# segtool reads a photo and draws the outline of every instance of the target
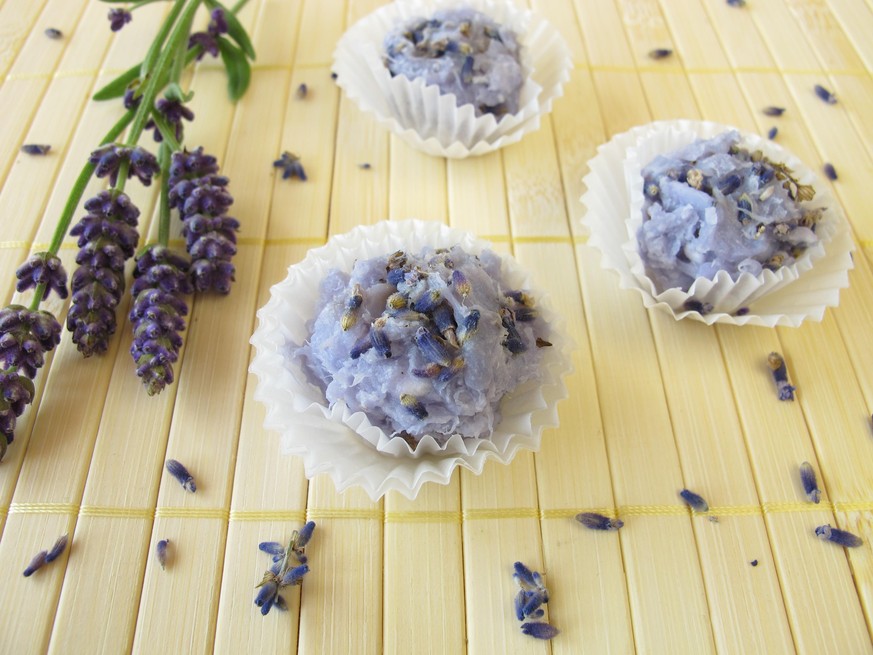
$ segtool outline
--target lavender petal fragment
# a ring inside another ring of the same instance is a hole
[[[589,512],[584,512],[576,515],[575,519],[587,528],[595,530],[612,531],[616,531],[623,527],[624,522],[617,518],[611,518],[597,513]]]
[[[682,499],[697,513],[704,513],[709,511],[709,506],[703,497],[687,489],[683,489],[679,493]]]
[[[47,553],[45,559],[46,563],[52,562],[62,554],[66,548],[68,543],[68,535],[64,534],[56,540],[55,544],[52,547]]]
[[[185,490],[195,494],[196,491],[196,484],[193,477],[183,464],[173,459],[168,459],[166,462],[166,469],[180,484]]]
[[[820,539],[831,542],[844,547],[852,548],[861,546],[864,542],[861,538],[851,533],[831,526],[827,524],[816,528],[815,533]]]
[[[783,357],[778,352],[771,352],[768,356],[768,364],[772,372],[772,375],[778,391],[780,401],[792,401],[795,399],[794,392],[797,388],[789,384],[787,376],[787,369]]]
[[[811,502],[817,504],[820,502],[821,494],[817,484],[816,474],[812,466],[809,462],[803,462],[800,467],[800,474],[801,480],[807,499]]]
[[[559,634],[561,631],[547,623],[541,622],[529,622],[521,624],[521,630],[523,634],[528,635],[541,640],[550,640]]]
[[[828,104],[836,104],[837,100],[836,96],[831,91],[819,84],[814,85],[814,90],[816,94],[820,99]]]

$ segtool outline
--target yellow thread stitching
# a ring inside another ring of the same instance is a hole
[[[80,516],[115,518],[146,519],[153,519],[155,514],[154,509],[148,508],[120,508],[104,506],[100,506],[82,505],[79,510]]]
[[[540,509],[532,508],[501,508],[499,509],[472,509],[463,511],[463,520],[509,519],[522,519],[531,518],[540,519]]]
[[[282,511],[282,510],[268,511],[232,510],[229,516],[230,521],[250,522],[263,521],[296,521],[301,522],[305,520],[306,516],[305,510],[296,510]]]
[[[384,514],[381,510],[367,510],[320,508],[307,509],[306,515],[307,519],[366,519],[383,520]]]
[[[833,504],[833,510],[838,512],[865,511],[869,511],[873,510],[873,501],[855,501],[853,502],[837,502]]]
[[[588,508],[580,509],[569,508],[565,509],[551,509],[541,510],[540,515],[543,520],[554,519],[575,519],[576,515],[583,512],[600,514],[612,518],[618,517],[618,511],[613,508]]]
[[[658,506],[636,505],[620,506],[618,509],[619,516],[655,516],[659,515],[666,516],[670,516],[687,515],[689,512],[688,508],[681,506]]]
[[[176,507],[160,507],[155,510],[155,518],[181,518],[204,519],[221,519],[227,521],[229,517],[229,511],[221,508],[206,508],[200,509],[196,508]]]
[[[396,511],[392,512],[385,512],[384,523],[453,523],[461,521],[461,512],[455,511]]]
[[[75,504],[63,503],[11,503],[8,510],[9,514],[17,513],[20,514],[49,514],[72,515],[78,514],[79,506]]]
[[[828,502],[823,502],[816,504],[807,502],[791,501],[783,502],[771,502],[763,503],[762,510],[764,514],[781,513],[808,512],[812,512],[820,510],[829,511],[833,511],[833,505]]]

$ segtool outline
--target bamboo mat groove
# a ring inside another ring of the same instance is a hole
[[[228,103],[221,65],[207,58],[192,73],[194,120],[186,138],[218,156],[235,197],[233,212],[241,221],[236,283],[229,297],[194,297],[175,384],[149,399],[132,371],[126,297],[108,354],[83,361],[66,335],[37,377],[37,399],[24,415],[0,471],[0,559],[6,627],[0,634],[0,652],[546,653],[873,652],[873,425],[873,352],[869,337],[873,316],[873,215],[866,195],[873,166],[873,6],[869,0],[752,0],[741,10],[718,0],[530,0],[564,35],[576,65],[563,95],[539,130],[505,150],[469,160],[443,160],[414,152],[344,98],[330,79],[333,47],[345,28],[386,0],[252,0],[240,15],[259,52],[248,94],[236,106]],[[510,466],[489,464],[479,477],[462,471],[447,486],[426,485],[414,502],[393,493],[374,503],[357,487],[340,493],[324,474],[306,481],[300,459],[279,454],[279,437],[264,430],[247,341],[270,289],[309,249],[360,224],[409,217],[439,220],[491,240],[497,252],[512,253],[550,295],[576,345],[559,427],[546,433],[539,453],[520,452]],[[848,216],[859,248],[839,308],[800,328],[708,327],[648,311],[602,267],[579,224],[586,163],[610,137],[638,124],[679,117],[715,120],[760,133],[778,125],[778,140],[816,170],[830,160],[841,177],[830,186]],[[166,8],[150,4],[117,36],[108,31],[104,3],[82,0],[0,0],[0,290],[4,303],[30,300],[14,289],[14,271],[28,253],[46,247],[74,177],[119,111],[118,104],[90,102],[92,92],[140,59]],[[317,521],[306,582],[286,595],[290,612],[261,617],[253,603],[254,587],[268,563],[256,544],[285,538],[307,518]],[[545,573],[551,596],[547,616],[563,633],[548,644],[522,636],[512,612],[511,564],[518,559]],[[773,349],[784,353],[799,396],[795,403],[778,403],[764,358]],[[20,573],[32,555],[68,531],[73,545],[61,559],[26,580]],[[848,551],[816,540],[812,530],[827,522],[862,535],[865,547]],[[144,241],[156,235],[155,190],[131,184]],[[621,516],[627,524],[619,533],[584,531],[571,517],[585,509]],[[283,181],[269,165],[283,149],[300,153],[310,179]],[[818,506],[804,502],[796,468],[806,459],[818,470],[824,498]],[[685,486],[705,494],[719,522],[689,514],[676,495]],[[186,462],[199,483],[196,495],[186,494],[162,467],[168,456]],[[158,539],[171,539],[171,564],[163,572],[152,554]],[[826,106],[811,91],[818,82],[837,92],[839,105]],[[22,143],[51,143],[47,158],[19,154]],[[60,253],[69,272],[74,265],[75,243],[69,236]],[[672,48],[673,57],[653,62],[646,54],[654,48]],[[788,108],[780,119],[760,113],[769,104]],[[42,34],[51,25],[65,34],[55,42]],[[293,96],[301,82],[311,90],[304,101]],[[51,300],[47,308],[64,313],[66,301]],[[86,198],[102,188],[92,180]]]

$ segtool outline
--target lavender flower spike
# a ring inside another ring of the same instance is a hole
[[[162,245],[153,245],[144,251],[137,260],[132,291],[134,302],[130,315],[134,336],[130,352],[137,366],[137,375],[141,377],[150,395],[156,394],[173,381],[173,364],[178,358],[178,352],[182,344],[180,333],[185,327],[183,316],[187,314],[187,306],[180,296],[193,292],[188,275],[188,262]]]
[[[33,254],[16,272],[16,276],[19,280],[16,287],[17,291],[22,292],[31,288],[35,288],[40,285],[46,285],[42,298],[44,301],[53,290],[62,299],[68,296],[66,272],[59,257],[46,251]]]
[[[32,379],[38,370],[44,363],[44,354],[52,350],[60,341],[60,326],[52,314],[43,310],[32,310],[20,305],[11,305],[0,309],[0,369],[20,369],[23,374]],[[5,370],[9,374],[15,371]]]
[[[168,459],[166,462],[166,469],[181,485],[185,490],[195,494],[196,491],[196,484],[193,477],[189,472],[185,466],[176,460],[172,459]]]

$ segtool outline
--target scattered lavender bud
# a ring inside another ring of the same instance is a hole
[[[768,139],[773,140],[777,136],[778,132],[778,127],[774,126],[769,129],[769,130],[767,134]]]
[[[684,304],[683,307],[685,311],[697,312],[702,316],[706,315],[712,312],[714,308],[712,304],[702,302],[693,298],[689,298]]]
[[[787,110],[783,107],[773,106],[766,106],[762,111],[765,115],[774,117],[778,117],[782,115]]]
[[[726,3],[730,6],[734,7],[741,8],[746,6],[746,0],[726,0]]]
[[[709,511],[709,505],[703,497],[687,489],[683,489],[679,494],[681,497],[695,512],[702,513]]]
[[[261,551],[274,556],[280,556],[284,557],[285,553],[285,547],[278,542],[261,542],[258,547]]]
[[[308,88],[305,83],[301,83],[297,88],[295,92],[295,97],[300,100],[305,99],[308,94]]]
[[[860,547],[863,543],[861,538],[849,532],[832,527],[828,524],[816,528],[815,533],[820,539],[834,543],[844,547]]]
[[[52,562],[62,554],[66,548],[68,543],[68,535],[64,534],[56,540],[55,544],[52,547],[47,553],[45,559],[46,563]]]
[[[63,35],[61,30],[51,27],[44,29],[44,34],[49,38],[55,40],[60,39]]]
[[[46,563],[47,551],[41,551],[36,554],[23,572],[24,577],[29,577]]]
[[[807,499],[811,502],[817,504],[820,502],[821,494],[817,484],[816,474],[811,464],[805,461],[800,465],[800,474],[801,480]]]
[[[128,11],[124,9],[113,8],[109,10],[107,17],[110,23],[110,27],[111,31],[116,32],[120,30],[128,23],[132,20],[132,14]]]
[[[655,60],[660,60],[668,57],[673,54],[673,50],[665,48],[657,48],[648,52],[648,58]]]
[[[372,167],[370,163],[368,162],[363,162],[358,164],[358,168],[362,169],[363,170],[370,170]]]
[[[611,518],[597,513],[589,512],[584,512],[576,515],[575,519],[587,528],[595,530],[612,531],[616,531],[623,527],[624,522],[617,518]]]
[[[50,151],[51,147],[50,145],[36,144],[25,144],[21,146],[21,151],[26,154],[33,155],[46,155]]]
[[[831,181],[837,181],[838,177],[837,173],[834,167],[831,163],[825,163],[823,167],[823,171],[826,177]]]
[[[336,80],[338,76],[336,72],[332,71],[330,75],[332,80]]]
[[[776,384],[779,395],[779,400],[784,401],[793,401],[796,388],[788,383],[787,372],[786,366],[783,357],[778,352],[771,352],[767,357],[768,364],[771,369],[773,378]]]
[[[757,567],[758,565],[758,561],[759,560],[755,559],[751,561],[750,564],[753,567]]]
[[[170,541],[167,539],[159,540],[156,546],[156,556],[159,563],[162,569],[165,570],[167,559],[168,552],[168,548]]]
[[[282,178],[287,179],[291,177],[296,177],[302,181],[307,181],[307,176],[300,161],[300,157],[288,151],[284,151],[278,160],[274,161],[272,166],[283,169]]]
[[[815,93],[820,99],[829,104],[836,104],[837,100],[836,96],[830,91],[826,88],[821,85],[816,84],[814,88]]]
[[[535,588],[537,585],[533,575],[533,572],[521,562],[519,561],[514,563],[514,572],[513,577],[520,586],[527,586]]]
[[[523,623],[521,627],[522,633],[542,640],[550,640],[556,636],[561,632],[556,628],[547,623],[541,622],[526,622],[528,623]]]
[[[196,492],[196,485],[193,477],[186,468],[186,467],[176,460],[172,459],[168,459],[166,462],[166,468],[169,473],[174,476],[185,490],[192,493]]]
[[[400,403],[415,417],[420,420],[424,420],[428,415],[427,409],[425,408],[424,404],[413,395],[404,393],[400,395]]]

